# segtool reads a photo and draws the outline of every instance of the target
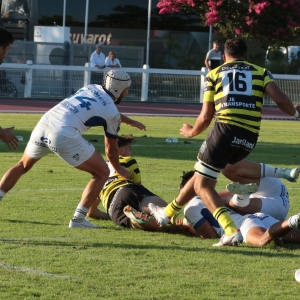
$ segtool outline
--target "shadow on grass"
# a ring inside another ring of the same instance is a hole
[[[204,140],[205,136],[201,135],[202,139],[195,138],[191,139],[181,137],[177,135],[178,139],[178,143],[166,143],[166,137],[162,138],[152,137],[148,134],[141,133],[141,136],[134,136],[137,142],[132,145],[133,156],[135,156],[159,159],[190,160],[195,161],[198,152],[201,145]],[[256,147],[248,158],[256,161],[261,160],[266,164],[277,164],[292,165],[299,164],[300,160],[299,150],[300,146],[293,144],[275,143],[265,142],[259,141]],[[2,142],[0,140],[0,153],[20,153],[20,159],[30,137],[31,132],[24,130],[14,130],[14,135],[23,136],[23,140],[20,144],[17,150],[9,151],[8,147]],[[104,153],[104,135],[85,134],[83,137],[88,141],[93,144],[100,153]],[[286,155],[282,155],[283,152]]]
[[[46,225],[57,226],[61,226],[62,224],[47,223],[43,222],[31,221],[15,220],[7,219],[2,219],[1,222],[5,222],[14,223],[19,224],[17,223],[29,224]]]

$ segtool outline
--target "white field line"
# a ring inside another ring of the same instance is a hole
[[[43,271],[21,267],[10,265],[8,265],[4,263],[0,263],[0,267],[7,269],[12,270],[20,271],[24,273],[29,273],[37,275],[49,277],[63,279],[76,279],[76,277],[67,276],[63,276],[55,274],[48,273]]]
[[[197,143],[199,144],[189,145],[183,145],[179,143],[170,143],[154,145],[149,145],[143,144],[145,145],[140,145],[134,144],[136,145],[130,145],[133,147],[148,147],[146,148],[153,147],[168,147],[170,146],[178,148],[198,148],[201,146],[201,142]],[[289,148],[300,148],[300,145],[280,145],[272,144],[272,148],[286,149]],[[263,149],[265,148],[269,149],[270,147],[270,145],[263,146],[259,145],[258,145],[254,148],[259,148]],[[98,146],[96,147],[103,146],[104,148],[104,145],[101,141],[101,143],[97,142],[98,143],[92,143]],[[27,145],[26,141],[21,143],[17,143],[20,145]],[[3,142],[0,142],[0,146],[1,144],[5,145],[4,144]]]
[[[37,191],[35,192],[44,191],[82,191],[85,189],[71,189],[68,188],[64,189],[22,189],[18,190],[14,189],[9,192],[28,192]],[[150,190],[157,191],[172,191],[174,190],[179,191],[179,188],[164,188],[162,189],[158,188],[156,189],[152,189]],[[289,190],[299,190],[300,188],[296,188],[290,187]],[[218,191],[222,191],[225,189],[215,189]]]

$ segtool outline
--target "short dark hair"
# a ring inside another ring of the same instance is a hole
[[[193,177],[195,171],[193,170],[186,172],[183,171],[183,175],[181,177],[182,179],[181,183],[182,187],[186,185],[185,184]]]
[[[13,44],[14,40],[14,38],[11,32],[10,32],[2,27],[0,27],[0,47],[4,47],[5,48],[10,45]]]
[[[131,144],[136,141],[135,140],[132,135],[121,135],[123,136],[118,136],[117,141],[118,142],[118,146],[119,148],[122,147],[129,145],[127,144]]]
[[[212,43],[215,44],[219,44],[219,42],[220,41],[216,40]]]
[[[245,56],[247,53],[247,47],[246,42],[242,39],[236,38],[234,39],[228,39],[225,44],[224,47],[224,53],[227,54],[232,57],[241,57]]]

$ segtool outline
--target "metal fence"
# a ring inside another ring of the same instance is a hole
[[[101,70],[88,66],[65,66],[18,64],[2,64],[0,67],[0,98],[19,98],[50,99],[61,100],[69,96],[74,93],[82,87],[92,83],[102,84],[104,74],[110,69]],[[150,102],[183,103],[191,104],[202,102],[204,81],[206,73],[206,69],[202,67],[202,71],[173,70],[159,69],[135,68],[123,68],[121,69],[129,73],[132,79],[132,84],[128,95],[123,101],[146,101]],[[275,80],[281,89],[290,97],[294,104],[300,103],[300,75],[274,75]],[[274,105],[273,100],[266,96],[264,100],[264,105]]]

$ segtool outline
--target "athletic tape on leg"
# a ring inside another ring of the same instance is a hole
[[[201,175],[203,176],[214,180],[217,181],[217,180],[220,175],[221,171],[205,163],[200,160],[198,160],[194,167],[196,172]]]

